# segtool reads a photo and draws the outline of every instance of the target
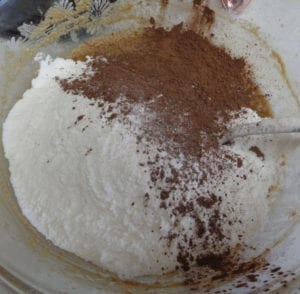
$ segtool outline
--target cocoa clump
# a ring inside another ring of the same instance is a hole
[[[217,203],[218,200],[215,194],[211,194],[210,197],[211,198],[200,197],[196,199],[198,200],[196,200],[199,206],[202,206],[206,208],[210,208],[216,203]]]
[[[186,271],[190,270],[190,266],[189,255],[187,252],[182,252],[180,251],[177,257],[177,260],[180,265],[181,265],[181,269],[184,271]]]
[[[162,191],[160,195],[161,200],[165,200],[169,198],[170,197],[169,192],[165,191]]]
[[[259,148],[260,147],[255,146],[251,146],[249,150],[254,153],[255,153],[257,157],[263,160],[265,159],[265,155],[264,154]]]
[[[238,158],[237,161],[237,167],[239,168],[243,166],[243,162],[241,158]]]
[[[83,121],[84,115],[81,115],[79,116],[78,116],[75,122],[75,125],[78,124],[82,119]]]
[[[213,269],[218,270],[222,269],[222,268],[224,264],[224,257],[225,257],[229,254],[227,253],[228,254],[218,255],[214,254],[208,255],[204,257],[197,257],[196,262],[198,266],[208,266]]]

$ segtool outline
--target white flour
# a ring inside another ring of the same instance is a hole
[[[109,270],[124,278],[133,278],[137,276],[162,273],[162,268],[172,271],[176,266],[176,243],[169,248],[165,237],[172,224],[172,220],[165,210],[158,209],[159,201],[152,200],[146,208],[144,204],[144,196],[149,190],[149,176],[138,163],[147,159],[142,153],[137,154],[136,138],[122,123],[104,124],[99,118],[99,110],[83,97],[65,93],[54,79],[57,76],[61,78],[74,77],[80,75],[86,67],[85,63],[57,58],[54,62],[49,59],[42,61],[38,77],[33,80],[31,88],[10,112],[4,125],[3,138],[6,156],[9,161],[11,179],[18,202],[24,214],[37,229],[56,245]],[[259,146],[265,154],[265,161],[260,160],[253,152],[247,151],[253,142],[223,147],[232,150],[243,158],[243,167],[224,171],[222,180],[225,184],[219,189],[215,188],[215,183],[210,184],[212,192],[224,194],[228,193],[220,208],[221,212],[228,215],[229,219],[240,219],[242,224],[235,222],[231,227],[224,221],[223,228],[230,240],[229,245],[233,247],[239,242],[238,235],[243,233],[245,242],[254,237],[256,229],[263,226],[268,212],[267,190],[276,180],[276,161],[263,146]],[[191,219],[183,218],[180,227],[187,232],[193,224]],[[260,119],[249,109],[244,121],[254,121]],[[236,177],[236,173],[247,176],[247,181]],[[207,221],[207,216],[203,210],[202,220]],[[244,122],[239,120],[234,123]]]

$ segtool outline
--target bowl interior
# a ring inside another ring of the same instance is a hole
[[[29,88],[31,79],[37,74],[38,63],[34,58],[38,51],[54,56],[70,57],[72,50],[82,44],[109,34],[141,28],[149,25],[149,20],[152,16],[158,25],[168,28],[183,22],[187,27],[207,36],[214,35],[212,42],[229,50],[236,56],[242,56],[247,59],[263,92],[268,95],[275,117],[300,116],[300,102],[285,75],[279,58],[265,40],[248,24],[217,13],[214,24],[208,27],[203,25],[203,9],[194,7],[193,1],[182,2],[178,0],[170,1],[168,6],[162,5],[161,1],[142,1],[138,3],[128,0],[120,0],[108,7],[99,14],[90,15],[89,0],[78,1],[76,11],[57,7],[50,10],[44,22],[34,29],[26,42],[13,40],[2,42],[0,47],[1,57],[0,80],[1,94],[0,119],[2,124],[11,108],[21,97],[25,90]],[[207,281],[192,286],[180,283],[182,276],[141,277],[135,281],[122,281],[113,274],[55,247],[36,231],[23,216],[19,208],[9,181],[8,163],[4,156],[2,143],[0,146],[0,231],[1,235],[0,246],[0,276],[15,289],[26,291],[34,289],[43,292],[64,292],[80,293],[104,290],[108,293],[127,291],[131,292],[168,293],[206,288]],[[251,245],[256,249],[243,252],[245,261],[261,255],[271,265],[266,268],[257,268],[254,273],[251,267],[241,274],[236,274],[228,280],[211,283],[209,287],[210,291],[238,289],[239,293],[248,291],[250,286],[256,289],[276,289],[289,282],[300,274],[300,226],[299,221],[300,201],[299,197],[300,185],[298,179],[300,175],[300,135],[282,135],[272,138],[269,148],[277,156],[282,158],[283,172],[279,176],[278,186],[270,193],[272,199],[271,210],[266,226],[258,229]],[[90,31],[90,36],[81,33],[83,29]],[[265,137],[260,140],[270,140]],[[0,133],[2,138],[2,127]]]

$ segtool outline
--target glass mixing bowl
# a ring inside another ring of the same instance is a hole
[[[4,156],[2,143],[0,147],[0,278],[17,292],[34,293],[186,293],[190,291],[217,293],[243,293],[279,290],[284,291],[286,286],[294,288],[300,284],[300,196],[300,135],[280,135],[273,139],[272,148],[283,155],[283,171],[279,185],[269,192],[273,200],[268,222],[264,228],[258,228],[258,233],[254,240],[255,252],[244,252],[245,259],[262,256],[271,266],[255,269],[251,268],[226,280],[213,282],[208,285],[201,284],[189,285],[178,283],[177,277],[145,277],[132,281],[123,281],[113,274],[102,269],[54,246],[35,230],[23,216],[16,201],[9,179],[8,163]],[[0,113],[1,125],[14,104],[30,86],[31,79],[37,74],[38,66],[35,56],[39,51],[53,56],[70,57],[73,49],[93,38],[121,31],[148,26],[150,16],[155,17],[157,24],[167,27],[180,23],[201,22],[201,13],[194,10],[192,1],[169,1],[167,8],[159,1],[138,1],[120,0],[115,3],[109,3],[115,1],[97,1],[81,0],[76,2],[76,9],[67,1],[61,1],[48,11],[45,20],[37,26],[25,25],[21,30],[26,39],[1,41],[0,82],[1,91],[0,102]],[[214,34],[213,42],[232,51],[238,56],[245,56],[251,65],[263,91],[271,96],[270,101],[275,117],[300,116],[300,104],[297,94],[286,75],[284,66],[279,56],[253,26],[234,17],[217,12],[215,23],[203,34]],[[278,150],[276,143],[283,141],[285,148]],[[300,9],[299,2],[296,6]],[[0,133],[2,138],[2,127]]]

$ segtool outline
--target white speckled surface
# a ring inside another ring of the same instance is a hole
[[[286,66],[288,76],[299,96],[300,94],[300,0],[253,0],[243,13],[238,16],[238,18],[245,20],[256,26],[276,52],[280,54]],[[220,10],[220,3],[215,0],[210,0],[210,6],[216,9]]]

